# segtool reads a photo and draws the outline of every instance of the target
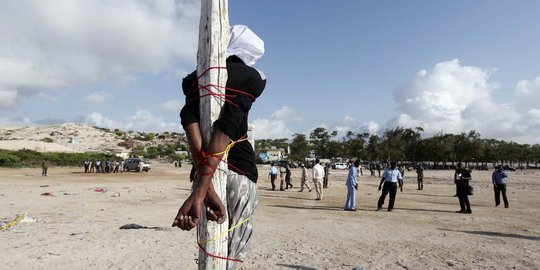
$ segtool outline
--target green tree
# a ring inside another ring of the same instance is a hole
[[[290,146],[291,152],[290,157],[292,160],[301,162],[304,161],[307,156],[308,158],[309,152],[309,145],[305,135],[299,133],[295,133],[291,142]]]
[[[366,140],[370,135],[367,133],[355,133],[351,131],[348,131],[343,139],[343,147],[345,151],[345,156],[350,158],[368,160],[367,153],[367,147]]]

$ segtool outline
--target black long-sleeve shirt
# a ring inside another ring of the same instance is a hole
[[[226,84],[227,89],[226,94],[236,95],[236,97],[227,99],[236,105],[225,102],[219,117],[214,123],[214,127],[230,137],[231,140],[236,141],[247,135],[248,121],[248,117],[249,111],[255,98],[261,95],[266,84],[266,79],[262,77],[261,73],[255,69],[247,65],[239,58],[235,56],[231,56],[226,59],[228,78]],[[255,155],[252,145],[246,140],[237,143],[230,149],[227,162],[229,169],[246,176],[254,182],[257,182],[258,174],[255,159]],[[194,91],[198,86],[196,81],[197,77],[196,70],[183,79],[182,87],[183,91],[186,96],[186,103],[180,112],[181,124],[185,127],[191,123],[200,122],[199,103],[199,91]],[[239,90],[249,94],[249,95],[238,93],[229,89]]]

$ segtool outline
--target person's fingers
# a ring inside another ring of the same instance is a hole
[[[218,224],[222,224],[225,221],[226,215],[224,212],[220,212],[219,216],[218,214],[217,222]]]
[[[206,212],[207,219],[212,221],[216,221],[218,220],[218,216],[211,208],[207,207]]]
[[[190,216],[188,220],[187,225],[189,229],[187,230],[190,230],[196,227],[199,222],[199,218],[193,218]]]

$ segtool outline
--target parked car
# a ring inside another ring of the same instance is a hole
[[[478,168],[478,170],[488,170],[489,169],[487,164],[481,164]]]
[[[142,170],[143,171],[148,172],[151,168],[149,161],[145,159],[139,158],[129,158],[125,161],[124,166],[124,171],[133,171],[138,172]],[[138,165],[142,162],[142,166]]]
[[[347,164],[345,163],[335,163],[335,169],[342,170],[347,170],[348,168]]]
[[[516,170],[512,167],[508,165],[504,165],[503,168],[503,170],[510,171],[514,171]]]

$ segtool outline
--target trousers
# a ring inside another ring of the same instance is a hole
[[[391,211],[394,207],[395,198],[397,193],[397,183],[393,182],[385,181],[383,185],[382,192],[382,193],[378,201],[378,208],[381,208],[384,204],[385,199],[388,194],[389,193],[390,193],[390,197],[388,206],[388,210]]]
[[[500,203],[500,196],[502,194],[504,205],[507,209],[509,206],[509,205],[506,193],[507,188],[505,183],[502,183],[498,184],[494,184],[494,186],[495,202],[497,207]]]

